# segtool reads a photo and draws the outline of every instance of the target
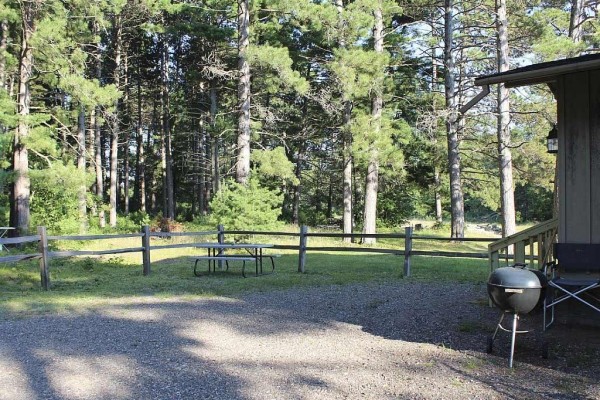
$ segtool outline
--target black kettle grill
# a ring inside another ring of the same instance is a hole
[[[487,287],[489,296],[494,305],[502,310],[502,314],[493,335],[488,338],[487,353],[493,352],[493,343],[499,330],[512,333],[509,366],[512,369],[516,334],[525,333],[529,331],[518,331],[517,328],[519,314],[526,314],[534,310],[539,303],[544,300],[542,294],[546,287],[547,282],[545,277],[541,272],[526,269],[526,264],[518,264],[508,267],[498,268],[491,273],[488,280]],[[502,324],[504,317],[507,313],[512,314],[513,318],[512,329],[503,328]]]

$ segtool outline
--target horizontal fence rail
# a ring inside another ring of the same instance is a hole
[[[48,240],[78,241],[99,240],[117,239],[124,238],[131,238],[142,237],[143,233],[136,233],[132,234],[120,234],[98,235],[89,235],[67,236],[47,236]]]
[[[181,237],[200,236],[215,235],[219,234],[219,231],[206,231],[204,232],[150,232],[150,236],[153,237],[169,238],[172,237]]]
[[[11,238],[0,238],[0,244],[23,244],[28,243],[37,242],[41,239],[39,235],[34,235],[36,236],[27,236]]]
[[[61,236],[47,235],[45,227],[38,227],[38,235],[10,238],[0,238],[0,244],[19,245],[30,243],[37,243],[38,251],[30,254],[0,256],[0,263],[17,262],[39,258],[42,287],[47,290],[50,288],[49,260],[53,258],[81,256],[97,256],[141,252],[142,256],[143,275],[149,275],[151,271],[151,251],[155,250],[200,247],[210,241],[196,241],[185,243],[175,243],[151,245],[151,238],[168,239],[176,237],[209,237],[212,243],[226,244],[225,237],[242,235],[277,237],[294,237],[298,239],[298,245],[274,244],[273,249],[298,251],[298,272],[305,272],[307,252],[348,252],[390,254],[404,257],[403,276],[411,276],[411,256],[425,256],[471,258],[488,258],[488,253],[417,250],[413,249],[413,242],[418,241],[439,241],[460,243],[477,242],[494,242],[494,238],[454,238],[413,235],[413,227],[406,227],[404,233],[389,233],[371,234],[355,233],[309,232],[307,226],[301,226],[299,232],[273,232],[242,230],[226,230],[220,224],[215,231],[191,232],[152,232],[149,226],[144,226],[140,233],[122,234]],[[77,250],[49,251],[48,241],[80,241],[122,239],[130,239],[139,237],[142,246],[107,250]],[[402,245],[397,248],[384,248],[365,246],[308,246],[308,238],[350,238],[354,241],[366,238],[402,240]]]

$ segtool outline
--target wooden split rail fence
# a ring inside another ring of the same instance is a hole
[[[414,241],[423,240],[453,242],[491,242],[495,239],[485,238],[464,238],[458,239],[429,236],[414,235],[412,227],[406,227],[404,233],[370,234],[354,234],[309,232],[307,226],[301,226],[298,233],[287,232],[227,231],[220,224],[215,231],[197,232],[151,232],[149,226],[144,226],[140,233],[109,235],[57,236],[47,235],[46,227],[38,227],[38,235],[10,238],[0,238],[0,244],[15,245],[22,245],[28,243],[37,243],[37,252],[26,254],[13,254],[6,256],[0,256],[0,263],[16,262],[26,260],[39,259],[41,282],[42,287],[47,290],[50,288],[49,266],[51,258],[82,256],[93,256],[142,252],[142,275],[149,275],[151,271],[151,250],[192,247],[208,241],[187,243],[165,244],[151,246],[150,238],[193,237],[214,237],[218,243],[225,243],[225,235],[253,235],[283,237],[298,237],[298,245],[275,245],[273,249],[294,250],[298,251],[298,272],[304,273],[306,268],[307,252],[329,251],[336,252],[358,252],[392,254],[404,257],[403,272],[405,277],[411,275],[411,256],[418,256],[457,257],[464,258],[488,258],[488,253],[414,250]],[[49,241],[75,241],[120,239],[123,238],[139,238],[142,246],[129,248],[100,250],[52,251],[48,245]],[[341,246],[308,246],[309,237],[334,238],[349,238],[353,241],[366,238],[403,240],[403,248],[388,249],[368,246],[357,247]]]

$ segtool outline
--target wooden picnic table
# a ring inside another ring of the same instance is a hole
[[[275,255],[264,255],[263,249],[275,247],[273,244],[259,244],[237,243],[205,243],[194,246],[197,248],[203,248],[207,249],[207,255],[192,257],[195,261],[194,266],[194,275],[201,276],[204,274],[199,273],[197,268],[200,261],[208,261],[208,273],[210,274],[212,265],[212,272],[216,272],[216,266],[218,262],[221,267],[224,260],[228,270],[229,265],[229,261],[242,261],[242,276],[246,278],[245,269],[245,262],[254,262],[255,266],[255,276],[264,275],[263,268],[263,258],[270,258],[272,269],[269,273],[273,272],[275,268],[274,259]],[[244,250],[247,254],[225,254],[225,250],[234,250],[236,249]]]

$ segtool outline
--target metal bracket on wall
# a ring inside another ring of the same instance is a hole
[[[464,114],[471,108],[475,105],[482,99],[490,93],[490,90],[489,85],[485,85],[480,93],[478,94],[473,98],[466,104],[459,109],[460,114]]]

